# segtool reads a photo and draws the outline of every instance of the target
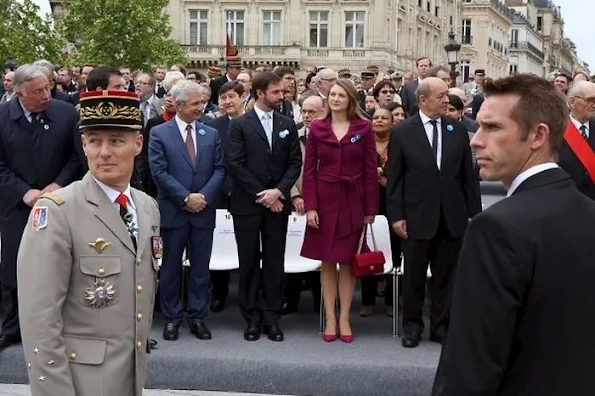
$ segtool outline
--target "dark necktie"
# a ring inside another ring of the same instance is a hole
[[[438,134],[437,121],[435,120],[430,120],[431,125],[432,123],[433,128],[432,143],[432,147],[433,153],[435,158],[437,158],[438,148]]]
[[[134,232],[129,226],[133,223],[132,213],[128,211],[128,205],[129,201],[127,196],[121,193],[115,200],[119,205],[119,213],[126,226],[127,230],[129,233],[135,249],[137,248],[137,242],[135,237]]]
[[[587,134],[587,126],[582,124],[580,128],[581,134],[586,141],[589,142],[589,136]]]
[[[194,141],[192,135],[192,126],[187,124],[186,128],[186,132],[187,132],[185,144],[190,158],[193,165],[196,165],[196,154]]]
[[[31,112],[30,115],[31,120],[30,122],[31,124],[35,124],[37,122],[38,114],[39,113],[35,113]]]

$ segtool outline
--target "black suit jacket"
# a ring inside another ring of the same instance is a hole
[[[163,98],[164,97],[166,93],[165,88],[161,85],[160,84],[162,83],[156,83],[155,92],[155,96],[159,98]]]
[[[564,141],[560,150],[558,163],[571,177],[580,191],[595,201],[595,184],[592,180],[587,171],[578,158],[571,149],[564,139]],[[595,152],[595,119],[591,119],[589,123],[589,144]]]
[[[226,147],[228,128],[229,128],[230,120],[229,116],[226,115],[210,120],[205,123],[214,128],[218,131],[222,146],[222,147]],[[230,194],[232,189],[232,179],[228,172],[222,185],[219,197],[217,201],[218,204],[217,209],[229,209],[230,198]]]
[[[211,80],[210,87],[212,92],[211,93],[210,102],[214,103],[218,103],[219,101],[219,92],[221,88],[225,83],[229,81],[227,78],[227,74],[222,76],[217,78],[218,79]]]
[[[472,110],[471,119],[475,120],[480,109],[485,99],[484,95],[480,93],[474,96],[470,105]]]
[[[285,197],[283,212],[287,214],[291,213],[290,192],[301,172],[302,157],[296,128],[293,121],[277,112],[273,115],[272,151],[269,145],[265,132],[255,110],[251,111],[230,121],[225,149],[225,154],[228,172],[231,176],[233,181],[230,210],[232,214],[243,215],[259,214],[268,209],[261,205],[256,203],[258,193],[266,189],[278,188]]]
[[[43,190],[47,186],[54,182],[63,187],[68,185],[77,178],[79,170],[78,158],[75,152],[73,138],[76,133],[78,116],[72,105],[59,100],[52,99],[48,108],[40,114],[37,123],[29,123],[17,98],[15,96],[11,101],[0,104],[0,178],[0,221],[2,238],[0,282],[16,289],[16,260],[21,237],[31,209],[21,200],[29,189]]]
[[[405,113],[409,116],[415,115],[418,111],[416,92],[420,80],[416,79],[404,85],[401,94],[401,98]]]
[[[474,171],[467,130],[463,124],[451,118],[442,117],[442,152],[441,169],[439,170],[420,117],[418,113],[396,126],[391,133],[389,145],[389,162],[386,170],[388,178],[387,191],[387,210],[390,223],[400,220],[407,220],[407,231],[411,239],[429,240],[435,236],[440,222],[441,214],[443,214],[451,236],[455,238],[462,238],[469,219],[481,211],[481,204],[478,179]]]
[[[456,273],[449,332],[443,348],[434,385],[433,396],[587,396],[593,394],[595,387],[594,363],[595,355],[595,288],[592,283],[595,278],[595,203],[580,193],[568,175],[561,169],[551,169],[533,176],[523,182],[511,196],[491,206],[473,220],[465,236]]]

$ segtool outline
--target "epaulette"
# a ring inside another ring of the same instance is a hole
[[[45,192],[47,193],[42,194],[40,198],[46,198],[52,201],[57,205],[61,205],[65,202],[63,198],[54,193],[50,192]]]

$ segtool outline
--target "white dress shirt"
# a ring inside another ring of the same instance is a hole
[[[135,229],[134,234],[135,239],[138,241],[138,224],[139,224],[137,215],[136,206],[132,198],[131,193],[130,185],[129,184],[122,193],[124,195],[128,198],[128,202],[129,202],[127,210],[133,215],[132,223]],[[93,178],[95,181],[104,192],[108,198],[112,203],[114,207],[118,212],[119,216],[120,205],[115,201],[121,192],[101,182],[94,177]]]
[[[176,123],[181,134],[183,142],[186,142],[187,135],[187,131],[186,129],[187,125],[190,125],[192,129],[192,137],[194,144],[195,155],[197,152],[197,146],[195,122],[189,124],[182,120],[176,114],[175,119]]]
[[[433,132],[434,127],[430,121],[434,121],[426,115],[420,110],[419,113],[420,117],[426,133],[427,138],[431,148],[432,146]],[[442,132],[441,118],[434,120],[438,123],[436,125],[438,133],[437,145],[437,152],[436,161],[438,169],[441,169],[442,149],[442,137],[441,130]]]
[[[536,165],[527,169],[516,176],[513,180],[509,189],[507,193],[507,197],[510,197],[514,192],[524,181],[533,176],[544,171],[551,169],[558,168],[558,164],[552,162],[548,162],[542,164]]]
[[[262,110],[256,106],[253,107],[258,117],[267,136],[268,141],[270,146],[272,147],[273,120],[273,111],[266,112]],[[265,115],[269,115],[268,119],[264,119]]]
[[[580,123],[580,122],[570,115],[570,119],[580,133],[582,134],[581,126],[582,128],[583,124],[586,128],[586,130],[585,132],[588,138],[589,136],[590,138],[589,120],[584,124]]]

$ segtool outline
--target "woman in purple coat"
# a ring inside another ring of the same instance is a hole
[[[352,342],[353,336],[351,329],[349,315],[356,280],[350,274],[350,261],[355,254],[364,225],[373,222],[378,208],[378,182],[375,141],[370,122],[366,120],[358,106],[356,90],[350,82],[339,80],[331,87],[327,100],[327,118],[312,121],[307,140],[303,174],[303,196],[307,219],[307,224],[301,255],[308,258],[322,261],[321,279],[326,316],[326,324],[323,339],[328,342],[336,340],[339,329],[341,341]],[[335,311],[337,289],[340,301],[340,313],[338,322]],[[336,264],[340,265],[337,288]]]

